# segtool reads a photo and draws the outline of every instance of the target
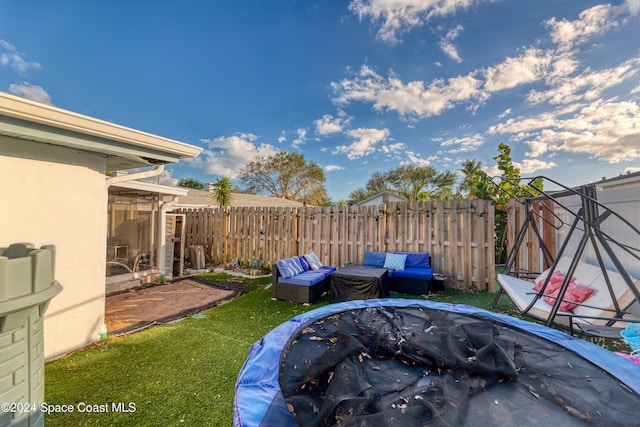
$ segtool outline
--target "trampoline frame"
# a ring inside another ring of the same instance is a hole
[[[359,300],[327,305],[299,315],[273,329],[251,347],[246,360],[239,374],[235,388],[234,407],[234,427],[258,425],[267,408],[276,409],[288,423],[281,426],[298,426],[287,408],[278,382],[279,364],[283,350],[292,336],[306,325],[321,318],[345,311],[379,307],[427,308],[474,316],[504,324],[553,342],[581,356],[613,376],[631,390],[640,395],[640,366],[610,351],[582,339],[571,336],[561,331],[499,313],[496,313],[470,306],[419,300],[384,298],[383,299]]]

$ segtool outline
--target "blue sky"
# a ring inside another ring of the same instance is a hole
[[[188,176],[209,183],[224,175],[235,177],[255,155],[269,155],[279,150],[297,151],[324,168],[329,195],[336,201],[347,198],[351,191],[364,185],[373,172],[389,170],[403,164],[433,165],[437,170],[457,170],[464,159],[480,159],[492,174],[499,142],[507,142],[523,176],[545,175],[568,185],[578,185],[640,169],[640,0],[603,2],[584,0],[458,0],[246,1],[70,1],[0,0],[0,90],[205,148],[199,158],[168,167],[163,179],[167,184]]]

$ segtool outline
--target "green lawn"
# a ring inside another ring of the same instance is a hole
[[[271,277],[250,280],[254,289],[241,297],[205,312],[206,318],[189,318],[170,325],[158,326],[124,337],[111,337],[101,343],[45,364],[45,402],[49,405],[72,405],[74,413],[53,412],[45,416],[46,426],[110,425],[115,426],[168,426],[173,425],[232,426],[234,388],[237,376],[245,360],[250,346],[270,330],[298,314],[328,303],[327,295],[311,306],[271,300],[271,291],[264,289]],[[487,292],[449,290],[432,296],[433,300],[466,304],[489,309],[495,295]],[[499,309],[513,315],[515,311],[507,297],[501,299]],[[223,275],[209,275],[204,278],[216,281],[239,280]],[[95,409],[95,412],[79,412],[79,409]],[[129,412],[120,411],[125,407]]]
[[[232,424],[233,392],[237,376],[251,345],[274,327],[298,314],[327,303],[326,299],[309,307],[270,299],[270,290],[263,290],[271,278],[255,279],[256,286],[254,290],[232,301],[205,312],[208,317],[199,319],[189,318],[174,324],[154,327],[123,338],[110,338],[99,344],[45,364],[45,400],[48,405],[72,405],[77,408],[79,404],[104,405],[111,411],[111,402],[135,405],[135,412],[73,413],[50,413],[45,420],[47,426],[112,425],[132,426],[194,425],[227,426]],[[226,276],[210,276],[206,278],[219,281],[238,280]]]

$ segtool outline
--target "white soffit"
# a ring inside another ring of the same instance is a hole
[[[108,158],[113,158],[113,165],[132,168],[144,165],[173,163],[185,158],[195,157],[201,152],[202,148],[108,122],[23,98],[0,92],[0,134],[103,154]]]
[[[111,187],[116,187],[120,188],[151,192],[155,193],[172,195],[177,196],[186,196],[188,193],[188,189],[180,187],[174,187],[158,184],[151,183],[140,181],[126,181],[111,185]]]

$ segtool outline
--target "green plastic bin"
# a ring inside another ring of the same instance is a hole
[[[29,243],[17,243],[0,249],[0,426],[44,426],[44,415],[39,409],[44,400],[44,368],[43,317],[49,302],[53,297],[62,291],[62,286],[54,279],[55,267],[55,246],[44,246],[38,249]]]

